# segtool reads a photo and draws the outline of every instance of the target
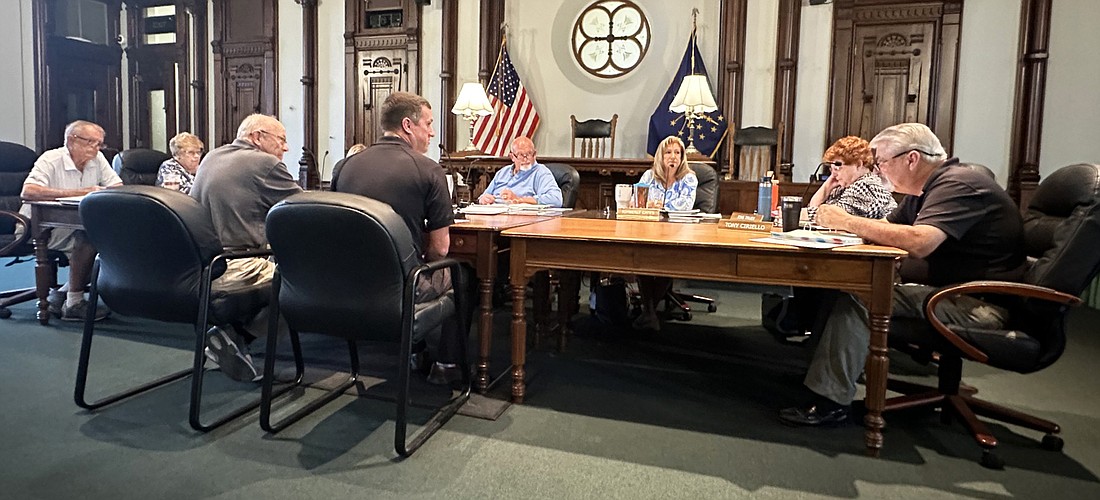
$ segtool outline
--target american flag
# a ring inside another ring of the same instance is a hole
[[[539,123],[539,116],[511,62],[505,45],[502,49],[501,60],[489,82],[487,94],[494,110],[493,114],[479,119],[475,124],[473,140],[476,147],[487,154],[498,156],[505,156],[512,140],[520,136],[532,137]]]

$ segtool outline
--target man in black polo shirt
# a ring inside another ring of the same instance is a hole
[[[1020,280],[1024,270],[1022,222],[1018,210],[1006,192],[989,176],[958,164],[957,158],[948,158],[938,138],[924,124],[908,123],[886,128],[871,141],[876,164],[896,191],[907,195],[886,221],[855,217],[834,206],[821,206],[816,217],[821,225],[855,233],[868,241],[890,245],[910,252],[899,271],[902,284],[895,284],[892,317],[923,318],[923,300],[937,287],[973,280]],[[844,422],[856,392],[856,382],[864,367],[870,337],[865,306],[850,294],[838,293],[803,383],[813,392],[814,400],[805,406],[781,410],[780,420],[794,425],[818,425]],[[1008,314],[1003,308],[966,296],[938,308],[937,315],[946,322],[962,326],[1000,329]]]
[[[424,155],[434,134],[431,104],[421,96],[405,92],[394,92],[382,104],[381,123],[385,135],[368,149],[348,158],[340,172],[333,177],[331,185],[334,191],[358,194],[389,204],[408,226],[418,253],[424,261],[429,262],[445,258],[449,250],[449,226],[455,221],[443,169],[434,161]],[[426,340],[430,353],[437,361],[432,365],[429,382],[445,383],[461,378],[456,363],[464,353],[460,352],[457,325],[446,322],[438,339],[431,333]],[[433,300],[451,289],[451,276],[445,269],[422,278],[417,288],[416,302]]]

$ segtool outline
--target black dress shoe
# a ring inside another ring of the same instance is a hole
[[[461,367],[456,364],[447,364],[436,362],[432,364],[427,380],[428,383],[436,385],[450,385],[453,387],[464,380]]]
[[[850,413],[850,406],[840,404],[830,401],[824,401],[804,407],[793,407],[780,410],[779,417],[782,422],[789,425],[804,426],[833,426],[845,423]]]

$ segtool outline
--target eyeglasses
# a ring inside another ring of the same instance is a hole
[[[286,136],[277,135],[267,131],[263,130],[259,130],[257,131],[261,133],[270,135],[281,142],[283,144],[288,144]]]
[[[73,134],[70,137],[81,140],[85,146],[94,148],[99,149],[103,147],[104,143],[102,140],[98,140],[85,137],[78,135]]]
[[[179,156],[188,156],[199,157],[203,154],[203,150],[184,150],[179,152]]]
[[[516,158],[523,158],[527,159],[532,158],[535,156],[535,152],[527,152],[523,153],[515,152],[511,152],[510,155]]]
[[[934,154],[915,148],[905,150],[885,160],[878,158],[876,149],[872,148],[872,153],[874,158],[874,167],[877,168],[889,161],[893,160],[914,151],[929,157],[936,157],[941,155],[939,154]]]

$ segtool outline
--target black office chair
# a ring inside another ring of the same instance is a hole
[[[89,307],[84,326],[74,396],[77,405],[88,410],[94,410],[192,374],[189,422],[192,428],[201,431],[210,430],[257,407],[259,399],[236,409],[208,424],[200,419],[207,332],[208,326],[231,323],[253,315],[269,303],[271,284],[214,286],[212,281],[225,271],[227,260],[270,255],[266,250],[224,252],[207,210],[191,197],[176,191],[150,186],[124,186],[90,194],[81,201],[80,212],[87,236],[99,252],[93,268],[89,302],[95,304],[100,297],[115,313],[168,322],[193,324],[195,339],[192,367],[93,402],[85,398],[92,340],[95,332],[94,307]],[[294,342],[298,380],[301,376],[300,347]],[[268,357],[274,358],[274,351],[269,351]]]
[[[18,213],[22,203],[20,196],[23,184],[38,157],[34,151],[20,144],[0,141],[0,257],[15,257],[14,263],[23,258],[33,255],[33,248],[30,241],[30,220]],[[11,316],[10,306],[36,299],[34,287],[0,292],[0,317],[5,319]],[[21,234],[16,236],[17,228]]]
[[[117,154],[112,161],[112,166],[121,178],[124,185],[155,185],[160,165],[165,161],[171,158],[170,154],[150,149],[137,148],[122,151]]]
[[[469,322],[462,311],[468,297],[454,291],[466,290],[459,262],[450,258],[421,265],[407,226],[389,205],[366,197],[336,192],[308,192],[292,196],[279,203],[268,212],[266,227],[268,239],[278,264],[273,287],[273,299],[278,311],[284,316],[295,340],[298,332],[320,333],[346,339],[349,347],[351,375],[345,383],[276,423],[271,422],[274,357],[266,359],[260,422],[264,430],[276,433],[335,398],[356,383],[359,370],[358,341],[385,341],[399,343],[400,353],[396,367],[397,397],[395,441],[396,453],[408,457],[445,423],[469,397],[472,380],[465,347]],[[461,342],[463,390],[440,409],[411,442],[406,443],[407,411],[409,403],[410,356],[414,338],[441,326],[446,321],[458,321]],[[414,305],[414,295],[419,275],[450,268],[454,289],[436,300]],[[275,352],[279,336],[269,333],[267,352]]]
[[[717,174],[713,168],[706,164],[694,163],[688,164],[697,177],[698,183],[694,208],[706,213],[717,213],[718,191],[719,186]],[[681,310],[678,315],[681,320],[690,320],[692,307],[687,302],[706,304],[708,312],[717,312],[717,307],[713,298],[699,295],[687,294],[673,290],[669,290],[664,299],[666,314],[674,308]]]
[[[562,208],[574,208],[576,204],[580,185],[580,176],[576,169],[570,165],[561,163],[547,163],[545,166],[551,171],[558,186],[561,190],[562,194]]]
[[[975,398],[973,389],[961,387],[962,360],[979,362],[998,368],[1026,374],[1046,368],[1058,360],[1066,346],[1066,318],[1069,307],[1081,303],[1078,297],[1100,272],[1100,252],[1096,252],[1096,242],[1100,240],[1100,164],[1078,164],[1059,169],[1042,181],[1035,192],[1024,218],[1025,245],[1029,266],[1022,283],[977,281],[947,287],[931,295],[924,304],[928,321],[891,319],[890,343],[911,352],[914,347],[925,352],[924,359],[931,359],[930,352],[939,354],[938,387],[933,388],[891,380],[888,388],[907,395],[886,400],[886,410],[932,405],[939,407],[944,422],[958,416],[984,451],[980,463],[991,468],[1002,468],[1004,463],[992,453],[998,441],[975,415],[980,415],[1047,433],[1041,443],[1048,449],[1061,450],[1063,443],[1056,423]],[[934,314],[938,303],[960,295],[999,296],[1016,301],[1010,312],[1009,324],[1002,330],[963,328],[941,322]]]

